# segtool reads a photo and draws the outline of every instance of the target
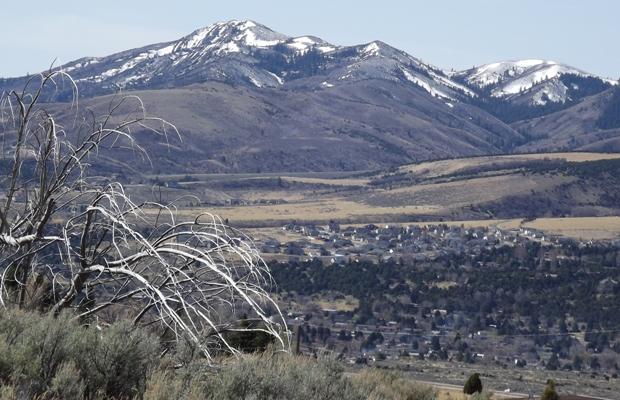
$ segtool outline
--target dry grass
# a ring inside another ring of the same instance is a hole
[[[493,164],[515,162],[533,160],[541,160],[548,159],[563,160],[571,162],[582,162],[603,160],[620,158],[620,154],[616,153],[591,153],[583,152],[573,153],[570,152],[566,153],[549,153],[495,156],[487,156],[436,161],[402,166],[398,171],[418,174],[430,178],[442,175],[447,175],[455,173],[463,169]]]
[[[414,185],[387,191],[377,191],[367,196],[367,203],[372,204],[387,204],[403,206],[412,205],[427,207],[440,207],[444,209],[452,209],[465,205],[496,201],[507,196],[523,194],[527,194],[533,190],[542,191],[565,183],[574,178],[554,176],[523,176],[519,173],[506,175],[469,179],[452,182]]]
[[[449,289],[453,287],[458,286],[458,283],[454,281],[442,281],[440,282],[434,282],[430,285],[433,287],[435,287],[441,289]]]
[[[326,221],[333,219],[344,221],[374,221],[411,215],[438,215],[466,205],[495,201],[510,195],[527,193],[532,190],[541,191],[566,182],[572,178],[547,176],[525,177],[518,174],[501,176],[477,178],[461,181],[411,186],[392,190],[375,190],[353,199],[330,195],[324,195],[313,200],[307,199],[308,194],[298,194],[288,197],[289,203],[272,205],[210,207],[201,209],[189,208],[180,211],[189,215],[204,211],[214,213],[234,223],[267,222],[286,222],[294,220],[309,221]],[[271,198],[283,197],[277,193],[270,193]],[[252,197],[262,197],[257,193]]]
[[[267,239],[272,238],[277,240],[282,243],[299,240],[302,238],[307,238],[298,233],[284,230],[280,227],[269,227],[267,228],[252,228],[244,229],[244,232],[255,240],[259,241],[263,241]]]
[[[545,218],[539,219],[526,223],[525,226],[545,231],[553,234],[587,240],[596,240],[615,239],[620,237],[620,217],[613,216],[609,217],[591,217],[569,218]]]
[[[238,174],[231,177],[250,179],[260,176],[281,176],[285,181],[306,184],[320,184],[334,187],[348,187],[352,190],[334,192],[328,189],[322,191],[310,190],[238,189],[221,193],[221,197],[241,198],[249,200],[270,199],[286,200],[285,204],[242,206],[187,207],[179,210],[182,217],[189,217],[201,212],[209,212],[220,216],[234,225],[249,227],[278,226],[291,221],[325,223],[331,219],[346,223],[379,223],[389,221],[405,221],[422,217],[436,216],[437,220],[448,215],[457,215],[471,205],[500,201],[508,196],[527,195],[533,191],[540,193],[551,191],[559,185],[569,183],[575,177],[544,175],[526,175],[507,172],[503,175],[478,177],[447,182],[420,184],[388,190],[368,186],[369,179],[343,175],[261,174]],[[478,157],[429,162],[401,167],[401,171],[407,171],[428,177],[450,174],[466,168],[519,161],[550,159],[562,159],[573,162],[581,162],[620,158],[620,154],[596,153],[547,153],[535,154]],[[540,219],[523,225],[559,235],[583,239],[611,239],[620,236],[620,219],[613,217],[590,218]],[[463,221],[447,222],[454,225],[477,226],[494,226],[504,229],[518,229],[521,225],[522,219],[505,220]],[[298,235],[276,230],[266,231],[262,229],[249,232],[254,238],[273,237],[283,242],[300,239]],[[208,179],[227,180],[226,175],[210,175]],[[597,199],[579,199],[583,204]],[[357,190],[363,186],[367,190]],[[608,211],[600,210],[601,214]]]
[[[344,220],[358,219],[367,220],[378,219],[376,217],[429,214],[434,214],[440,211],[439,207],[427,206],[407,206],[393,207],[369,206],[365,204],[337,198],[312,201],[273,205],[246,206],[234,207],[214,207],[201,209],[191,208],[183,209],[179,211],[188,217],[200,212],[208,212],[216,214],[222,218],[226,218],[232,223],[264,222],[268,221],[287,222],[294,220],[319,221],[327,221],[331,219]]]
[[[348,312],[356,310],[359,306],[359,300],[352,296],[348,295],[343,299],[333,299],[335,300],[321,299],[316,302],[322,309],[328,309],[340,311],[344,312]]]
[[[452,390],[443,389],[437,391],[437,400],[468,400],[468,396],[462,393],[462,391]]]

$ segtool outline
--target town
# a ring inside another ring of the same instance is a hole
[[[348,262],[401,260],[405,262],[412,260],[419,261],[433,260],[441,256],[471,254],[480,254],[482,250],[506,246],[514,246],[533,241],[545,246],[561,246],[574,241],[568,238],[550,235],[538,230],[520,227],[515,229],[505,230],[490,226],[484,227],[466,228],[462,225],[434,224],[422,224],[410,225],[404,224],[379,226],[374,224],[347,226],[343,227],[335,220],[326,225],[289,223],[283,226],[281,230],[298,235],[300,239],[283,243],[270,236],[260,242],[260,248],[266,260],[283,258],[275,255],[287,255],[284,259],[302,261],[317,258],[327,264]]]
[[[602,242],[576,240],[521,226],[513,229],[502,229],[495,226],[473,227],[445,223],[341,226],[336,220],[324,225],[289,223],[280,228],[289,240],[284,242],[265,235],[259,242],[263,257],[269,262],[280,293],[279,302],[295,335],[298,351],[310,354],[328,352],[347,362],[354,369],[366,365],[405,371],[421,379],[430,378],[429,369],[441,374],[446,381],[463,379],[459,374],[472,369],[483,371],[502,370],[501,376],[543,373],[579,374],[604,381],[617,378],[620,344],[613,333],[601,335],[596,332],[614,324],[593,322],[590,309],[606,309],[620,288],[615,265],[620,242],[616,240]],[[583,286],[595,287],[594,293],[567,299],[561,304],[552,299],[548,310],[536,310],[537,297],[567,290],[583,294]],[[587,265],[598,257],[610,259],[606,273],[592,273]],[[495,382],[524,394],[528,390],[522,383]],[[584,304],[575,308],[575,302]]]

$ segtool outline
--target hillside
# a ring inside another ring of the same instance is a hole
[[[454,220],[458,221],[507,218],[574,217],[617,215],[620,210],[617,176],[620,176],[620,160],[617,154],[577,153],[550,153],[523,155],[477,157],[420,163],[382,171],[355,171],[340,173],[273,173],[162,175],[145,177],[145,184],[129,185],[128,189],[140,200],[152,199],[152,184],[163,186],[165,190],[159,194],[165,200],[171,200],[189,194],[199,194],[203,204],[189,203],[184,213],[207,211],[228,219],[233,225],[246,227],[279,226],[292,221],[325,222],[332,220],[350,223],[367,223]]]
[[[380,169],[421,160],[489,154],[505,152],[513,142],[523,142],[523,136],[487,113],[464,103],[459,103],[449,107],[414,86],[403,86],[391,81],[377,80],[372,82],[352,82],[335,87],[312,90],[285,90],[245,87],[214,83],[162,90],[137,91],[150,114],[159,116],[173,122],[179,130],[181,140],[173,136],[166,140],[137,132],[136,139],[156,161],[149,174],[284,171],[320,171]],[[110,96],[82,100],[81,108],[94,110],[97,115],[103,115],[114,98]],[[115,151],[115,158],[134,164],[135,153]],[[67,112],[66,123],[72,124],[73,113]],[[128,106],[124,111],[134,110]]]
[[[537,118],[512,124],[513,129],[527,134],[531,139],[526,143],[518,147],[518,151],[550,151],[557,150],[614,151],[620,151],[620,130],[616,128],[606,129],[600,129],[598,123],[603,113],[609,106],[617,89],[610,89],[601,93],[587,97],[583,101],[564,110],[559,111]]]

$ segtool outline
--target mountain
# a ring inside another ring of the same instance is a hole
[[[527,145],[534,135],[527,124],[516,124],[579,104],[585,97],[603,92],[615,83],[561,64],[537,60],[529,60],[491,64],[455,73],[449,73],[380,41],[354,46],[337,46],[315,36],[290,37],[252,21],[234,20],[199,29],[178,40],[125,51],[105,57],[86,57],[58,67],[69,74],[77,85],[83,106],[103,110],[117,91],[133,91],[143,97],[151,112],[175,123],[180,128],[184,141],[164,147],[148,134],[141,135],[140,144],[162,159],[156,166],[162,170],[182,172],[317,171],[385,168],[423,160],[510,152]],[[66,80],[41,96],[44,101],[61,103],[71,99],[73,88]],[[0,79],[0,93],[23,88],[30,77]]]
[[[448,101],[476,96],[469,88],[451,80],[444,72],[384,43],[378,41],[363,45],[347,47],[335,46],[319,38],[311,36],[289,37],[252,21],[238,21],[234,20],[199,29],[176,41],[157,44],[98,58],[84,58],[64,65],[59,68],[70,74],[79,86],[81,95],[88,97],[111,93],[119,89],[130,90],[178,87],[209,81],[215,81],[229,84],[259,87],[286,87],[325,88],[347,82],[374,79],[383,79],[420,87],[432,96]],[[25,78],[3,80],[0,85],[3,89],[18,88],[25,83]],[[70,87],[53,94],[53,100],[66,100],[71,94]]]
[[[487,92],[491,97],[507,99],[516,102],[525,102],[530,104],[543,106],[550,102],[555,103],[565,102],[571,99],[571,91],[579,90],[579,84],[571,83],[564,79],[566,75],[585,79],[590,78],[609,84],[615,84],[615,81],[600,78],[588,73],[569,66],[552,61],[538,60],[519,60],[487,64],[457,73],[453,76],[459,77],[470,85],[481,91]]]
[[[605,79],[567,65],[545,60],[530,59],[528,60],[508,61],[483,65],[451,74],[452,78],[468,86],[478,94],[478,105],[497,116],[506,122],[510,122],[539,116],[551,113],[567,107],[579,101],[588,96],[599,93],[618,83],[609,79]]]

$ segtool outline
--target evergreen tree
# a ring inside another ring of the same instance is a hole
[[[554,381],[552,380],[548,380],[547,385],[543,394],[541,397],[541,400],[559,400],[559,396],[556,391],[556,385]]]
[[[553,353],[548,361],[546,365],[546,369],[549,370],[556,370],[560,368],[559,360],[556,353]]]
[[[469,394],[470,395],[476,393],[481,393],[483,389],[483,385],[479,375],[478,373],[474,373],[469,377],[464,386],[463,391],[465,394]]]

